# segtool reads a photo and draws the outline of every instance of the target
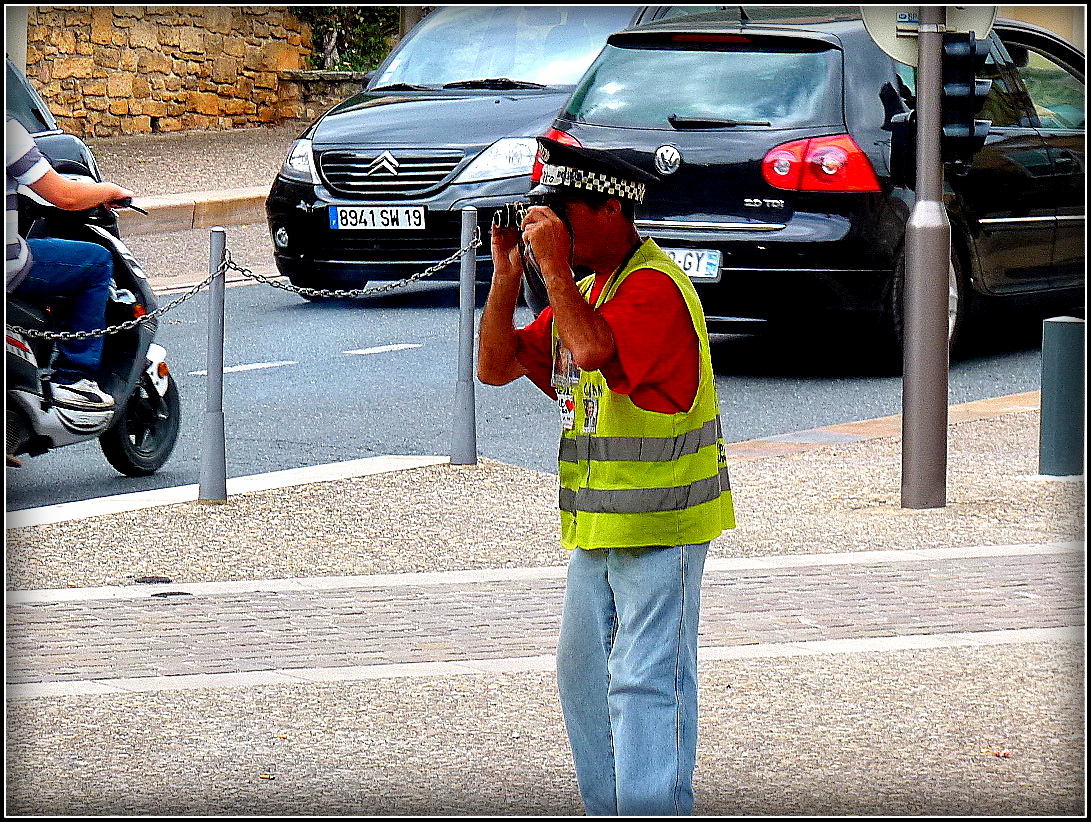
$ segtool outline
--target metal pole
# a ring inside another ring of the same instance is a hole
[[[943,173],[940,158],[942,65],[942,33],[946,17],[945,7],[919,7],[919,57],[916,89],[918,126],[916,202],[907,225],[904,304],[902,488],[901,503],[903,508],[934,508],[946,505],[946,490],[949,363],[948,298],[951,234],[950,225],[943,203]]]
[[[223,390],[223,371],[225,296],[225,272],[222,267],[225,256],[226,236],[223,226],[211,228],[209,274],[213,275],[210,283],[207,338],[207,363],[206,408],[204,417],[198,503],[227,503],[225,426],[222,402]]]
[[[477,465],[476,426],[474,383],[474,317],[476,298],[476,250],[469,247],[472,242],[477,219],[475,207],[462,208],[461,241],[462,252],[460,274],[459,303],[460,308],[458,369],[456,385],[451,453],[451,465]]]
[[[1085,320],[1067,316],[1048,319],[1043,322],[1039,474],[1045,476],[1078,476],[1084,473],[1084,442]]]

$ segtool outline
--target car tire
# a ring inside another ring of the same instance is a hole
[[[877,336],[876,355],[883,370],[900,374],[902,370],[906,329],[905,316],[905,256],[903,248],[896,256],[895,267],[887,291]],[[962,337],[969,305],[969,293],[960,245],[952,240],[951,255],[948,271],[948,352],[951,357],[958,349]]]

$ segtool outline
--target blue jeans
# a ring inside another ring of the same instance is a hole
[[[575,550],[570,559],[557,654],[557,672],[560,697],[581,795],[588,815],[689,815],[693,807],[692,777],[696,755],[697,729],[697,645],[701,578],[709,543],[671,547]]]
[[[113,271],[113,258],[110,251],[94,243],[48,238],[26,240],[31,252],[32,265],[25,279],[13,290],[12,295],[33,302],[50,305],[58,328],[64,331],[88,331],[104,327],[106,308]],[[97,381],[103,345],[103,336],[78,340],[62,340],[58,342],[57,355],[53,365],[53,380],[58,383],[69,384],[85,377]]]

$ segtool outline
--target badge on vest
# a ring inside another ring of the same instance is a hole
[[[583,398],[583,407],[584,415],[582,429],[582,433],[589,434],[594,434],[597,430],[597,422],[599,407],[598,399],[593,397],[588,396]]]
[[[576,385],[579,381],[580,375],[580,369],[573,361],[571,353],[558,339],[552,368],[551,383],[552,387],[559,391],[571,391],[571,387]]]

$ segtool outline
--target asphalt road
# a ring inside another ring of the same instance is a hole
[[[224,407],[226,420],[228,477],[390,454],[450,454],[457,361],[458,299],[456,283],[425,283],[355,303],[309,302],[296,295],[260,284],[227,288]],[[725,432],[729,441],[742,441],[832,424],[901,413],[901,378],[860,373],[849,356],[831,358],[820,341],[719,335],[713,339],[713,355]],[[154,478],[122,478],[106,463],[94,441],[26,460],[23,469],[7,469],[7,510],[198,482],[206,383],[207,290],[165,315],[158,336],[182,392],[183,428],[174,456]],[[554,473],[557,426],[553,405],[525,379],[501,388],[476,385],[478,455]],[[1017,328],[1005,323],[984,339],[977,352],[951,365],[950,402],[955,403],[1038,389],[1040,378],[1040,326],[1030,321]],[[486,287],[480,286],[478,306],[483,302]]]

